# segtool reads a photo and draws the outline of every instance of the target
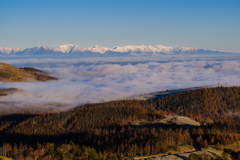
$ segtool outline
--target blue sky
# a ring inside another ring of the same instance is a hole
[[[167,46],[181,46],[233,52],[240,52],[240,0],[144,0],[126,0],[117,1],[113,0],[105,1],[96,1],[88,0],[84,1],[78,0],[64,0],[21,0],[0,0],[0,46],[25,48],[40,45],[44,45],[54,47],[68,43],[79,45],[81,47],[90,47],[97,44],[102,46],[109,47],[128,45],[155,45],[159,44]]]

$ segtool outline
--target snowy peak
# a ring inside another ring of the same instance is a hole
[[[147,46],[143,45],[137,46],[128,45],[126,46],[122,46],[124,47],[118,46],[114,47],[112,50],[112,51],[121,52],[125,52],[142,53],[165,53],[169,54],[173,53],[177,51],[185,51],[190,50],[188,51],[192,50],[190,51],[194,50],[192,48],[180,47],[177,46],[173,47],[168,47],[160,45],[153,46],[149,45]]]
[[[2,52],[3,55],[7,55],[21,51],[21,49],[14,47],[13,48],[7,47],[0,47],[0,56]]]
[[[66,44],[64,45],[63,45],[53,48],[53,50],[59,52],[68,53],[75,47],[77,46],[74,44]]]
[[[111,50],[111,48],[107,48],[99,45],[96,45],[87,49],[88,51],[95,52],[103,54],[106,52]]]
[[[28,48],[28,50],[29,50],[33,49],[37,51],[40,50],[51,50],[51,47],[47,46],[42,46],[44,45],[40,46],[37,46],[33,48]]]
[[[170,47],[159,45],[152,46],[150,45],[138,45],[140,46],[132,45],[120,46],[116,46],[112,48],[105,47],[98,45],[88,48],[82,48],[74,44],[64,44],[66,45],[61,45],[54,48],[52,48],[48,46],[38,46],[31,48],[24,49],[5,47],[0,47],[0,55],[56,55],[77,54],[86,56],[105,55],[111,56],[112,55],[144,55],[168,54],[181,53],[218,53],[217,51],[213,51],[202,49],[197,49],[185,47],[173,46],[175,47]]]

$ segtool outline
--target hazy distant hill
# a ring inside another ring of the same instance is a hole
[[[160,45],[152,46],[149,45],[145,46],[146,45],[136,46],[131,45],[123,46],[117,46],[112,48],[102,47],[104,46],[95,45],[94,47],[86,48],[82,48],[74,44],[65,44],[67,45],[63,45],[53,48],[52,48],[48,46],[38,46],[31,48],[24,49],[5,47],[0,47],[0,55],[6,55],[4,56],[15,55],[32,55],[78,55],[94,57],[95,56],[117,56],[138,55],[147,55],[168,54],[193,53],[222,53],[222,52],[206,50],[207,49],[196,49],[192,48],[175,46],[173,47],[168,47]]]

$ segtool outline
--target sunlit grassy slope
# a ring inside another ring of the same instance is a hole
[[[0,61],[0,81],[3,82],[24,82],[33,81],[35,80],[35,76],[32,74],[22,69],[20,69],[5,63],[1,63]]]
[[[38,70],[34,68],[24,68],[20,69],[5,63],[0,62],[0,82],[6,83],[11,82],[27,82],[40,81],[57,80],[57,78],[49,76],[43,74],[42,75],[43,71]]]

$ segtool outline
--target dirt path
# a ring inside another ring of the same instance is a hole
[[[177,156],[179,154],[192,153],[197,151],[201,151],[200,150],[194,149],[193,150],[185,152],[179,152],[172,154],[164,153],[166,154],[156,155],[149,156],[137,157],[133,159],[137,160],[141,160],[140,159],[144,160],[149,158],[154,159],[156,159],[164,157],[171,155],[173,155]]]

